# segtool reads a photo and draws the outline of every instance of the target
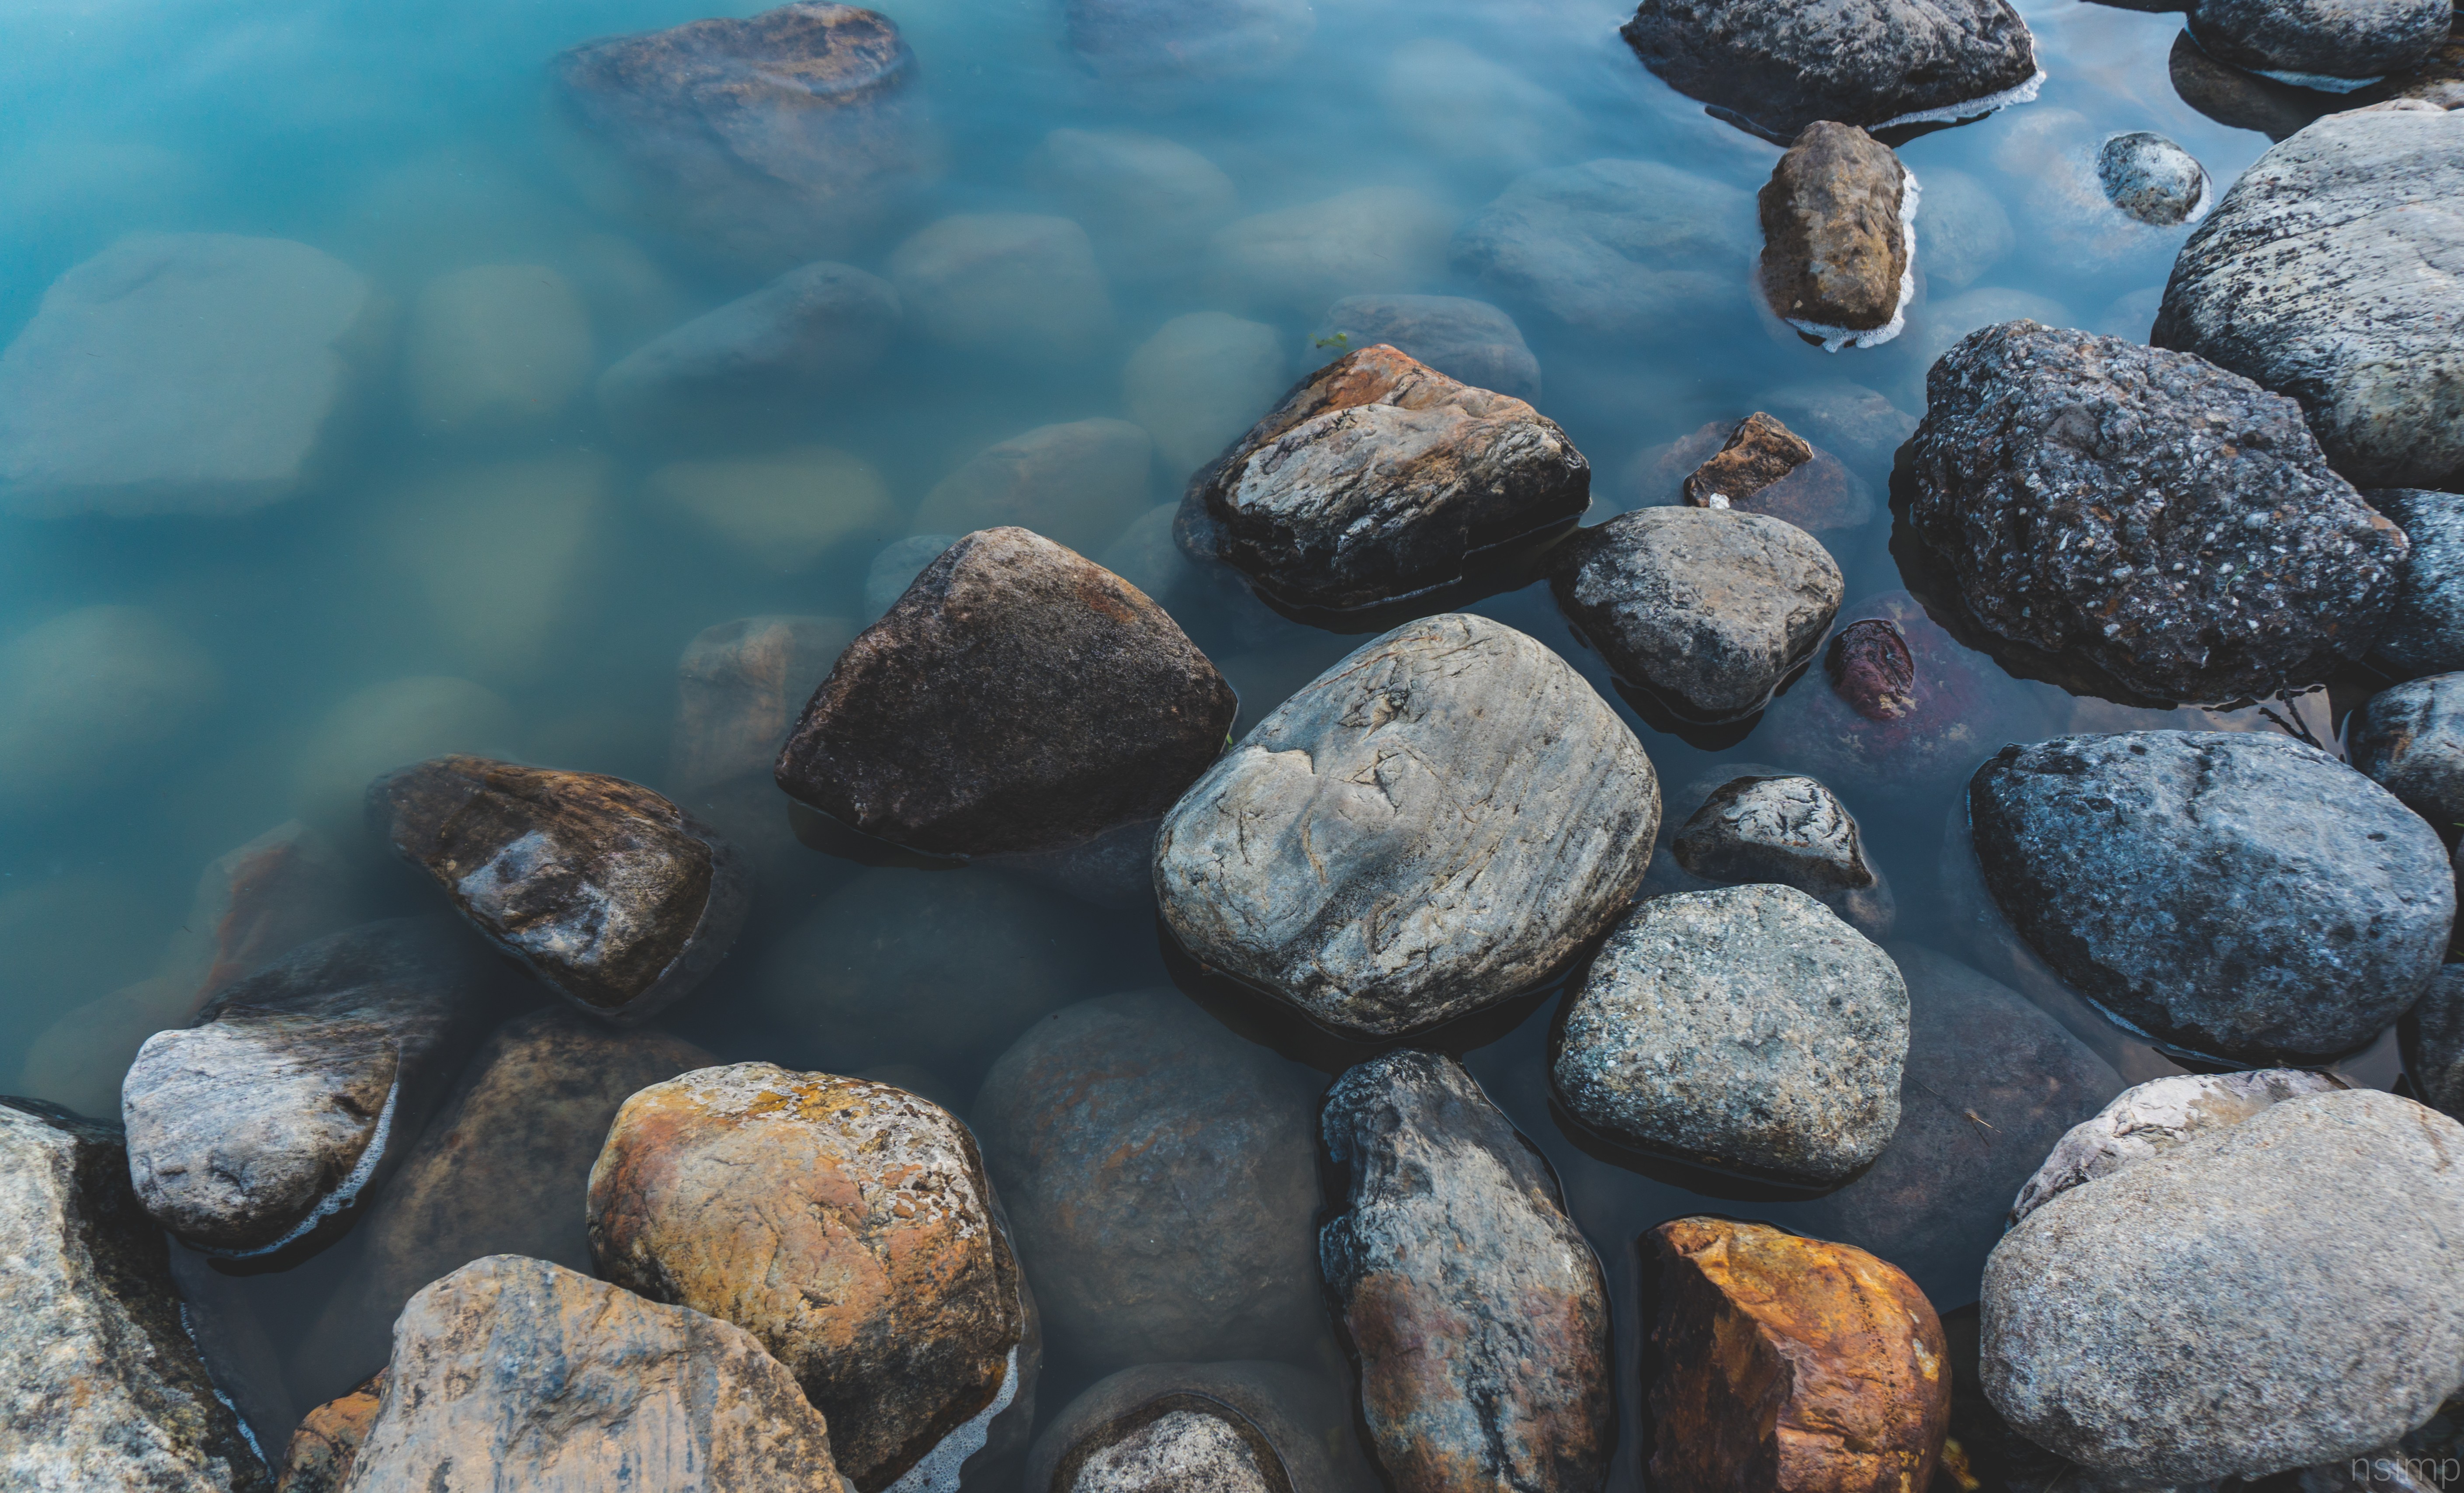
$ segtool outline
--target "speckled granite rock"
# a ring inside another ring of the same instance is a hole
[[[2283,81],[2339,91],[2420,64],[2431,56],[2448,35],[2454,10],[2449,0],[2192,0],[2188,6],[2189,31],[2205,50],[2219,60]]]
[[[1347,351],[1384,344],[1444,375],[1469,386],[1525,401],[1538,398],[1541,390],[1541,369],[1517,325],[1505,311],[1485,301],[1450,296],[1383,294],[1347,296],[1327,309],[1313,336],[1313,348],[1340,336]]]
[[[2063,738],[2004,749],[1976,771],[1968,800],[1985,883],[2016,931],[2073,988],[2144,1029],[2195,1050],[2252,1059],[2332,1054],[2364,1041],[2400,1014],[2436,972],[2454,915],[2455,886],[2438,836],[2386,791],[2324,753],[2277,734],[2153,731]]]
[[[1673,1493],[1720,1493],[1749,1488],[1780,1493],[1902,1493],[1929,1487],[1950,1416],[1951,1378],[1942,1326],[1923,1292],[1903,1272],[1859,1248],[1793,1236],[1769,1226],[1699,1215],[1665,1222],[1642,1237],[1661,1268],[1653,1345],[1661,1371],[1648,1393],[1656,1429],[1650,1469],[1653,1486]]]
[[[2451,1244],[2464,1229],[2464,1126],[2409,1101],[2372,1090],[2298,1097],[2062,1193],[2017,1224],[1993,1252],[1983,1281],[1983,1382],[1991,1403],[2021,1434],[2110,1478],[2167,1483],[2262,1474],[2370,1453],[2421,1422],[2464,1380],[2464,1263]]]
[[[1909,523],[1954,575],[1967,610],[1989,633],[2046,654],[2074,656],[2130,689],[2160,700],[2212,702],[2317,682],[2367,649],[2387,616],[2407,548],[2403,538],[2325,464],[2292,404],[2196,357],[2020,320],[1970,333],[1927,375],[1928,411],[1914,438]]]
[[[1878,878],[1865,858],[1858,822],[1833,792],[1816,779],[1801,776],[1740,777],[1718,788],[1699,806],[1671,842],[1677,863],[1694,875],[1716,880],[1785,883],[1818,898],[1832,892],[1874,886]]]
[[[1519,178],[1457,231],[1450,252],[1455,268],[1517,304],[1529,304],[1577,333],[1602,341],[1661,336],[1675,328],[1702,325],[1747,307],[1746,284],[1735,269],[1750,257],[1755,243],[1753,200],[1743,190],[1661,163],[1612,158],[1535,171]]]
[[[399,769],[370,784],[366,803],[369,823],[402,858],[429,873],[480,935],[578,1008],[621,1024],[643,1020],[690,992],[724,958],[742,922],[748,896],[746,864],[735,848],[662,795],[622,779],[455,754]]]
[[[1273,1361],[1232,1361],[1216,1363],[1155,1363],[1121,1370],[1095,1383],[1073,1399],[1040,1435],[1029,1458],[1025,1488],[1033,1493],[1355,1493],[1371,1475],[1361,1460],[1339,1390],[1308,1370]]]
[[[1551,1076],[1557,1097],[1574,1116],[1615,1141],[1712,1167],[1810,1183],[1842,1180],[1881,1153],[1899,1123],[1901,1075],[1908,1047],[1908,999],[1904,983],[1889,957],[1809,896],[1792,887],[1759,884],[1658,898],[1639,905],[1604,944],[1552,1039]]]
[[[2374,696],[2349,719],[2346,730],[2351,763],[2428,821],[2446,839],[2464,827],[2464,674],[2439,674],[2391,687]]]
[[[1911,178],[1893,151],[1857,127],[1825,120],[1809,124],[1799,133],[1757,196],[1765,242],[1758,271],[1764,293],[1773,311],[1794,327],[1825,339],[1827,345],[1870,345],[1895,337],[1904,304],[1914,296],[1912,219],[1916,205]]]
[[[601,1275],[655,1301],[675,1302],[745,1327],[784,1365],[827,1421],[835,1462],[861,1493],[876,1493],[929,1458],[956,1466],[981,1446],[996,1416],[1033,1400],[1018,1370],[1026,1324],[1019,1276],[970,1132],[944,1110],[903,1090],[865,1081],[749,1063],[699,1070],[639,1091],[622,1106],[590,1176],[587,1229]]]
[[[612,433],[638,439],[647,435],[688,435],[711,429],[737,430],[751,418],[778,420],[807,409],[814,397],[846,386],[870,369],[889,348],[901,323],[902,306],[890,283],[851,265],[822,261],[792,269],[759,289],[675,327],[622,357],[597,379],[597,395]]]
[[[2379,657],[2410,674],[2431,674],[2464,669],[2464,495],[2417,489],[2374,489],[2363,494],[2371,505],[2405,530],[2410,545],[2409,557],[2400,573],[2395,599],[2376,645]]]
[[[1565,1214],[1558,1185],[1546,1164],[1454,1058],[1401,1049],[1349,1069],[1327,1095],[1320,1134],[1346,1185],[1340,1208],[1320,1231],[1320,1257],[1338,1324],[1360,1372],[1359,1412],[1373,1458],[1395,1493],[1469,1493],[1476,1488],[1586,1493],[1603,1484],[1616,1434],[1606,1283],[1594,1252]]]
[[[273,1480],[229,1404],[221,1399],[183,1326],[179,1300],[166,1269],[165,1240],[130,1192],[125,1153],[116,1129],[32,1101],[0,1102],[0,1483],[28,1490],[130,1490],[134,1493],[268,1493]]]
[[[2332,1075],[2298,1069],[2261,1069],[2216,1074],[2184,1074],[2140,1083],[2120,1094],[2096,1114],[2066,1132],[2017,1193],[2009,1213],[2013,1225],[2063,1192],[2159,1155],[2200,1134],[2240,1123],[2276,1103],[2309,1095],[2343,1092],[2351,1086]]]
[[[2445,965],[2404,1022],[2401,1031],[2406,1062],[2418,1092],[2429,1104],[2453,1117],[2464,1108],[2464,965]]]
[[[2128,131],[2109,137],[2099,149],[2097,178],[2114,206],[2137,220],[2161,227],[2191,221],[2203,213],[2210,202],[2211,185],[2207,172],[2189,153],[2168,139],[2147,131]]]
[[[1443,613],[1375,637],[1276,707],[1168,813],[1156,843],[1155,880],[1163,920],[1193,956],[1341,1030],[1387,1036],[1420,1030],[1509,997],[1550,976],[1621,911],[1644,877],[1661,810],[1656,774],[1634,734],[1565,661],[1528,635],[1480,616]]]

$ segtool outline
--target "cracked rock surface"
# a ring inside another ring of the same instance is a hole
[[[1819,780],[1802,776],[1740,777],[1720,787],[1696,810],[1671,843],[1676,860],[1689,873],[1715,880],[1786,883],[1818,898],[1841,891],[1874,886],[1878,878],[1864,858],[1860,829],[1844,805]]]

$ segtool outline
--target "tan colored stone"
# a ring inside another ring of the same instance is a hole
[[[1718,452],[1684,479],[1683,496],[1695,506],[1746,507],[1748,500],[1785,478],[1814,457],[1813,448],[1772,416],[1756,411],[1729,434]]]
[[[280,1470],[275,1493],[336,1493],[349,1478],[360,1451],[378,1414],[386,1372],[381,1371],[348,1393],[311,1410],[290,1438]]]

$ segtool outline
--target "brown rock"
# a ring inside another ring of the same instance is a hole
[[[743,618],[707,628],[689,642],[678,664],[679,708],[671,742],[668,787],[679,793],[694,793],[739,777],[766,776],[799,712],[855,635],[853,623],[835,617],[767,615]]]
[[[337,1493],[348,1480],[360,1451],[378,1414],[386,1373],[382,1370],[352,1392],[311,1410],[289,1439],[275,1493]]]
[[[866,1081],[749,1063],[701,1070],[641,1091],[622,1106],[590,1179],[587,1226],[601,1275],[652,1299],[684,1304],[746,1327],[787,1367],[829,1421],[832,1452],[859,1493],[875,1493],[930,1457],[955,1470],[1013,1401],[1031,1404],[1018,1370],[1026,1324],[1018,1273],[970,1132],[943,1110],[904,1091]]]
[[[1745,507],[1752,497],[1779,481],[1814,457],[1813,448],[1772,416],[1757,412],[1739,424],[1727,437],[1719,452],[1685,479],[1683,495],[1694,506]]]
[[[1871,488],[1829,452],[1803,440],[1773,417],[1758,412],[1744,422],[1711,421],[1675,441],[1645,451],[1630,469],[1635,499],[1644,507],[1681,501],[1708,506],[1710,493],[1721,493],[1728,508],[1773,517],[1817,534],[1863,526],[1875,512]],[[1802,446],[1809,456],[1791,461],[1795,446]]]
[[[1805,127],[1780,161],[1757,198],[1766,241],[1760,270],[1763,291],[1776,314],[1800,329],[1847,340],[1846,334],[1895,329],[1906,296],[1911,249],[1907,223],[1903,219],[1907,175],[1892,150],[1855,126],[1821,120]]]
[[[580,1009],[623,1024],[644,1019],[693,989],[725,955],[741,923],[748,890],[742,861],[732,846],[660,794],[621,779],[457,755],[433,759],[383,775],[368,788],[368,819],[403,858],[422,867],[446,889],[455,907],[491,942]]]
[[[1900,1270],[1858,1249],[1792,1236],[1769,1226],[1702,1216],[1675,1219],[1644,1235],[1662,1271],[1654,1348],[1661,1370],[1649,1394],[1657,1433],[1650,1471],[1655,1486],[1678,1493],[1917,1493],[1929,1485],[1947,1427],[1951,1383],[1943,1328],[1925,1296]]]
[[[1152,1363],[1115,1372],[1089,1387],[1065,1407],[1038,1438],[1028,1460],[1024,1493],[1353,1493],[1375,1486],[1347,1419],[1340,1392],[1314,1373],[1278,1361],[1234,1361],[1218,1363]]]

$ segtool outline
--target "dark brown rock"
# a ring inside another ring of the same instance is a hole
[[[352,1392],[313,1409],[304,1418],[288,1442],[275,1493],[341,1493],[379,1411],[385,1374],[382,1370]]]
[[[1233,693],[1212,664],[1161,609],[1119,577],[1024,528],[1003,527],[971,533],[942,552],[881,620],[860,635],[811,700],[777,761],[777,783],[787,794],[857,830],[922,852],[966,856],[1065,848],[1124,823],[1159,816],[1221,752],[1237,707]]]
[[[1695,506],[1738,507],[1814,458],[1813,447],[1771,416],[1757,411],[1735,428],[1714,455],[1685,479],[1683,491],[1686,501]]]
[[[693,990],[724,957],[744,917],[748,878],[735,848],[669,800],[624,779],[456,755],[437,758],[381,776],[367,790],[368,819],[401,856],[428,872],[482,936],[583,1011],[623,1024],[643,1020]]]
[[[1823,121],[1807,125],[1779,162],[1757,198],[1766,241],[1759,271],[1764,293],[1773,310],[1790,324],[1831,343],[1868,345],[1893,335],[1913,290],[1910,221],[1914,205],[1908,198],[1906,172],[1892,150],[1854,125]]]
[[[1917,669],[1906,636],[1899,625],[1887,618],[1865,618],[1840,631],[1826,653],[1825,676],[1843,702],[1858,715],[1878,722],[1895,722],[1911,714],[1917,707]]]
[[[1677,440],[1645,452],[1634,464],[1634,496],[1646,507],[1680,501],[1712,507],[1711,494],[1719,493],[1727,508],[1773,517],[1816,534],[1863,527],[1875,513],[1872,489],[1830,452],[1811,444],[1771,416],[1758,412],[1743,422],[1711,421]]]
[[[1339,1391],[1312,1372],[1275,1361],[1235,1361],[1215,1363],[1154,1363],[1121,1370],[1095,1383],[1073,1399],[1040,1435],[1028,1460],[1025,1493],[1178,1493],[1195,1488],[1213,1493],[1352,1493],[1372,1486],[1373,1476],[1360,1457]]]

